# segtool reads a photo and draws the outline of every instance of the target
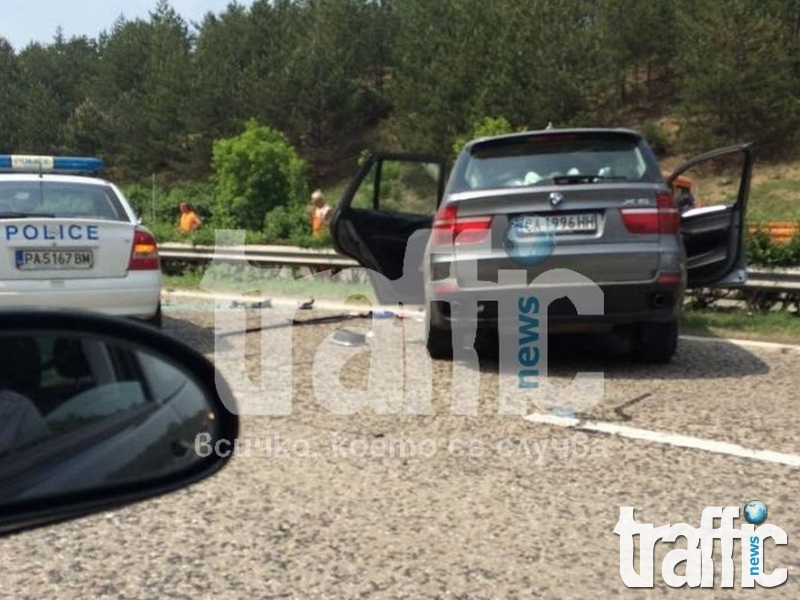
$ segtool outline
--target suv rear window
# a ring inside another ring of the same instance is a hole
[[[565,133],[543,134],[489,140],[475,144],[462,163],[463,167],[452,191],[457,191],[582,183],[596,183],[612,181],[647,182],[656,183],[662,181],[658,163],[647,145],[642,139],[630,134],[629,133]]]
[[[26,181],[0,181],[0,217],[5,213],[22,213],[34,216],[38,214],[63,218],[93,218],[118,221],[128,221],[127,216],[113,190],[108,186],[74,183]]]

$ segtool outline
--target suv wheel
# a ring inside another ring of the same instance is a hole
[[[431,307],[426,315],[427,335],[426,346],[432,359],[437,360],[452,360],[453,356],[452,329],[450,326],[438,327],[432,326],[430,322],[430,313]]]
[[[433,360],[452,360],[453,356],[452,333],[449,328],[444,329],[428,327],[427,348]]]
[[[671,360],[677,349],[679,333],[679,325],[677,320],[666,322],[654,322],[640,323],[635,329],[632,337],[631,350],[632,358],[637,362],[649,364],[666,364]]]

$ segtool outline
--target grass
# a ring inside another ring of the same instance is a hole
[[[753,221],[785,221],[796,222],[800,221],[800,177],[788,179],[775,179],[756,184],[752,187],[748,220]]]
[[[682,333],[692,335],[744,339],[792,344],[800,344],[800,316],[786,311],[756,313],[736,308],[716,308],[699,310],[685,310],[682,317]]]
[[[776,221],[800,222],[800,162],[793,162],[769,164],[756,161],[753,168],[753,175],[746,218],[749,223]],[[727,203],[735,199],[738,190],[740,166],[714,169],[714,160],[710,171],[698,172],[692,169],[686,174],[693,179],[697,199],[705,205],[713,204],[718,202]],[[667,173],[681,164],[684,158],[670,157],[662,161],[663,172]]]

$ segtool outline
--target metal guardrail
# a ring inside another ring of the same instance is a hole
[[[173,260],[181,260],[189,262],[205,262],[215,259],[227,261],[246,260],[253,263],[283,265],[310,266],[335,266],[358,267],[357,262],[330,249],[312,249],[288,246],[270,245],[222,246],[193,246],[188,244],[170,243],[159,244],[159,253],[162,259]]]
[[[227,261],[247,261],[253,263],[286,266],[314,266],[359,267],[357,262],[330,249],[312,249],[288,246],[266,245],[224,246],[193,246],[188,244],[164,243],[159,246],[160,257],[167,260],[180,260],[188,262],[207,262],[215,259]],[[748,271],[748,281],[744,284],[744,289],[791,293],[800,293],[800,269],[753,269]]]
[[[756,269],[748,271],[748,280],[743,287],[752,289],[771,290],[777,292],[800,292],[800,269]]]

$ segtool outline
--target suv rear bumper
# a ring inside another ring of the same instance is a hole
[[[640,322],[673,321],[679,318],[686,286],[682,284],[653,283],[599,285],[603,297],[600,302],[589,300],[583,304],[584,309],[579,315],[576,305],[581,305],[580,296],[563,287],[556,293],[550,290],[538,290],[534,288],[522,288],[500,292],[450,291],[431,294],[429,308],[431,327],[446,328],[462,323],[472,322],[482,325],[498,326],[502,329],[519,327],[521,313],[541,319],[547,316],[548,330],[552,332],[573,332],[607,330]],[[545,299],[555,298],[547,308]],[[499,311],[501,301],[505,306],[505,310]]]

